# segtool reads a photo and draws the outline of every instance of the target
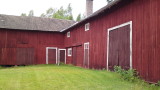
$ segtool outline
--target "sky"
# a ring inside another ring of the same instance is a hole
[[[79,13],[83,14],[85,13],[85,9],[86,3],[85,5],[86,0],[0,0],[1,4],[0,2],[0,14],[13,15],[15,15],[20,16],[22,12],[23,13],[27,13],[28,14],[30,10],[33,10],[35,16],[39,16],[43,13],[45,13],[47,9],[52,7],[53,8],[59,9],[62,5],[65,9],[67,7],[70,2],[71,4],[71,6],[73,10],[72,12],[75,19]],[[94,12],[103,7],[107,4],[106,0],[94,0],[93,9]]]

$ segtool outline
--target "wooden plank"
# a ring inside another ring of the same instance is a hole
[[[61,63],[65,63],[65,57],[66,59],[65,54],[65,50],[60,50],[59,55],[60,53],[60,57],[59,58]]]
[[[17,57],[16,55],[17,60],[16,61],[17,65],[33,65],[34,63],[35,58],[33,57],[35,57],[34,52],[34,48],[18,48],[16,49]]]
[[[73,65],[77,65],[77,49],[78,48],[74,47],[72,49],[72,63]]]
[[[48,64],[56,64],[57,56],[56,58],[57,52],[56,54],[56,49],[48,49]]]

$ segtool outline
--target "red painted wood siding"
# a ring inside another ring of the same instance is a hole
[[[137,70],[142,78],[148,81],[152,81],[156,82],[156,81],[160,80],[160,54],[159,56],[160,50],[160,39],[159,41],[160,35],[160,24],[159,26],[160,20],[160,10],[159,12],[160,4],[160,0],[125,0],[118,4],[113,8],[108,10],[105,13],[93,18],[92,20],[86,21],[86,23],[90,22],[90,30],[85,32],[84,27],[85,23],[82,24],[74,28],[72,28],[71,33],[71,37],[69,38],[68,39],[65,33],[65,47],[68,47],[73,46],[77,44],[82,44],[82,48],[83,47],[83,43],[88,42],[90,42],[90,51],[89,49],[90,55],[90,68],[98,68],[96,69],[102,68],[106,68],[107,52],[107,29],[127,22],[130,21],[134,22],[133,23],[132,40],[132,58],[133,68]],[[69,57],[67,57],[67,60],[72,59]],[[80,60],[83,61],[83,55]],[[85,51],[81,51],[82,55]]]
[[[63,33],[47,32],[34,31],[10,30],[4,29],[0,29],[0,61],[0,65],[13,65],[26,64],[24,65],[33,64],[46,64],[46,47],[53,47],[64,48],[64,35]],[[29,50],[27,54],[26,50],[20,50],[18,55],[18,52],[19,48],[27,49],[28,48],[32,48],[33,50],[32,56],[31,54],[30,56]],[[29,56],[20,57],[19,56],[20,53],[20,52],[25,53]],[[28,59],[32,61],[26,62],[24,61],[29,60]],[[31,59],[31,58],[35,58],[33,59],[35,60]],[[20,58],[19,60],[18,57]],[[34,54],[34,57],[33,56]],[[27,58],[24,58],[25,57]]]

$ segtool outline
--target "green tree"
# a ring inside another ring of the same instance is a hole
[[[67,8],[67,9],[62,8],[64,7],[59,7],[61,8],[54,12],[56,13],[53,14],[53,18],[62,19],[73,20],[72,9],[70,3]]]
[[[22,13],[21,16],[27,16],[26,13]]]
[[[57,10],[57,9],[50,8],[45,12],[47,13],[43,13],[42,12],[41,17],[53,18],[62,19],[73,20],[72,9],[71,5],[70,3],[66,9],[63,8],[63,6],[61,7]]]
[[[34,16],[34,11],[32,10],[30,10],[28,16]]]
[[[71,4],[68,4],[68,6],[65,10],[63,7],[63,6],[58,9],[48,8],[50,9],[46,10],[46,12],[41,14],[40,17],[52,18],[63,19],[69,20],[73,20],[73,17]],[[24,13],[21,14],[21,16],[34,16],[34,11],[32,10],[30,10],[28,15]]]
[[[40,17],[43,17],[52,18],[52,17],[56,10],[52,8],[50,8],[45,12],[47,13],[42,13]]]
[[[81,14],[78,14],[77,19],[76,17],[76,21],[80,21],[82,17],[81,18]]]
[[[41,17],[45,17],[46,16],[43,12],[40,16]]]

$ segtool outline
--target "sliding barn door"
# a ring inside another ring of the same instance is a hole
[[[17,60],[16,61],[17,65],[30,65],[35,63],[34,60],[34,48],[17,48],[16,50],[17,56],[16,54]]]
[[[86,68],[89,68],[89,43],[84,43],[84,65],[82,65]]]
[[[114,66],[120,66],[124,69],[129,69],[130,67],[130,25],[128,25],[112,30],[109,31],[109,45],[108,60],[108,66],[109,70],[114,70]]]

